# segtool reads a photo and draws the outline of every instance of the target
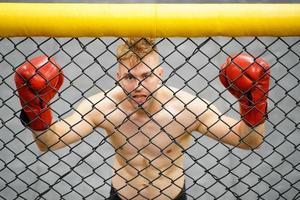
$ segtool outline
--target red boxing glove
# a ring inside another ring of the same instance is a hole
[[[40,131],[47,129],[51,125],[52,119],[52,114],[51,110],[47,105],[49,101],[53,98],[63,83],[64,77],[61,68],[55,61],[53,58],[49,58],[46,56],[43,55],[36,57],[31,60],[26,62],[17,68],[15,75],[15,81],[19,96],[22,107],[22,111],[20,117],[23,124],[30,127],[31,129]]]
[[[245,54],[241,54],[237,56],[232,58],[227,58],[226,63],[223,64],[221,68],[219,78],[222,83],[229,91],[232,94],[239,100],[240,104],[240,111],[243,121],[249,126],[255,126],[260,124],[264,122],[267,115],[267,98],[269,89],[270,75],[269,64],[261,58],[255,58],[249,55]]]

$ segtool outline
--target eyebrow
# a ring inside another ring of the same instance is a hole
[[[147,72],[146,72],[141,75],[149,75],[154,73],[151,71]]]
[[[133,76],[133,74],[131,73],[125,73],[124,72],[123,77],[129,76]]]
[[[152,71],[149,71],[147,72],[142,73],[141,77],[142,76],[148,76],[154,73]],[[130,76],[135,77],[132,73],[128,72],[130,73],[125,73],[124,72],[123,77],[127,77]]]

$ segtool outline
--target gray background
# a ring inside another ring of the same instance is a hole
[[[47,0],[43,1],[31,0],[24,1],[20,0],[10,0],[6,1],[4,0],[0,0],[0,2],[67,2],[86,3],[299,3],[300,1],[300,0],[284,0],[286,1],[278,0],[229,0],[216,0],[212,1],[206,0],[146,0],[142,1],[136,0],[124,0],[126,1],[118,0]]]
[[[278,38],[270,37],[264,37],[256,39],[251,37],[243,37],[234,39],[226,37],[213,37],[187,63],[184,58],[192,55],[194,50],[208,38],[193,38],[189,40],[182,38],[158,39],[159,52],[165,58],[162,64],[166,72],[166,84],[182,89],[214,103],[220,111],[238,119],[238,102],[223,88],[218,79],[219,66],[224,62],[228,54],[233,54],[243,51],[256,55],[260,55],[270,63],[272,76],[269,97],[269,117],[264,145],[259,149],[254,151],[247,151],[224,145],[197,133],[192,133],[195,139],[186,153],[185,169],[189,199],[203,199],[208,200],[218,198],[228,200],[236,199],[234,192],[242,199],[292,199],[299,195],[300,186],[299,163],[300,159],[299,151],[300,135],[299,126],[300,116],[299,112],[300,46],[299,37]],[[31,57],[44,53],[54,56],[59,64],[63,67],[66,78],[60,94],[52,102],[52,107],[55,112],[55,119],[63,118],[69,115],[82,99],[103,90],[110,89],[116,83],[113,79],[117,65],[114,54],[117,45],[121,43],[120,39],[107,37],[98,39],[92,38],[82,38],[78,40],[67,38],[60,38],[50,39],[42,38],[8,38],[0,39],[0,117],[1,121],[0,130],[0,198],[7,199],[34,199],[40,193],[48,189],[52,185],[51,190],[44,195],[44,199],[82,199],[82,195],[87,199],[104,199],[108,194],[110,188],[111,166],[114,150],[108,142],[100,143],[106,135],[99,129],[81,141],[68,147],[54,152],[40,153],[37,148],[31,136],[30,131],[22,126],[18,118],[20,110],[19,101],[15,91],[13,76],[15,68],[25,61],[25,57]],[[173,75],[174,69],[180,66],[179,70]],[[61,181],[57,181],[61,175],[65,175]],[[98,65],[92,57],[97,57]],[[150,1],[154,2],[172,2],[170,1]],[[86,46],[85,51],[82,50],[82,45]],[[88,1],[92,2],[108,2],[106,1]],[[81,162],[83,156],[88,156]],[[176,45],[178,51],[174,51]]]

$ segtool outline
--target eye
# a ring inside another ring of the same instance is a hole
[[[146,73],[148,74],[144,74],[143,77],[144,79],[152,77],[154,75],[151,73]]]
[[[124,76],[124,79],[129,80],[133,80],[134,78],[135,77],[131,74],[128,74]]]

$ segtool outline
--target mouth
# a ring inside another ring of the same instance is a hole
[[[138,104],[140,105],[145,103],[147,100],[147,95],[140,94],[138,95],[133,95],[131,96],[134,101]]]

